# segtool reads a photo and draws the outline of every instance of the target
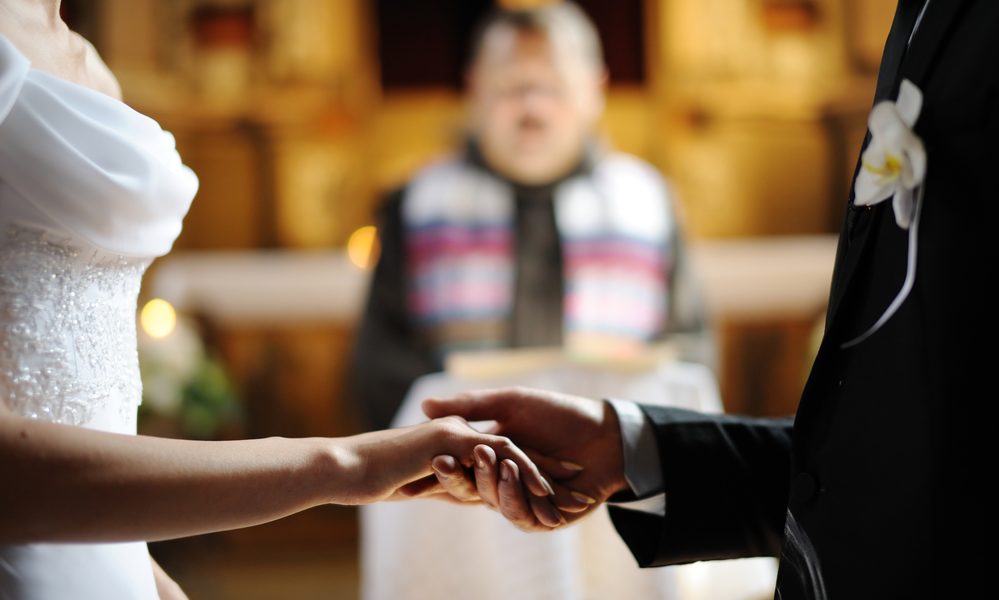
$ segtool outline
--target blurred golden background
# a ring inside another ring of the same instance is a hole
[[[122,84],[126,101],[174,133],[183,158],[198,174],[202,185],[173,254],[152,267],[143,299],[164,296],[178,308],[228,383],[221,395],[236,398],[231,415],[197,431],[212,437],[346,435],[359,428],[343,390],[347,358],[374,251],[372,226],[379,200],[427,162],[456,147],[463,134],[462,70],[473,25],[494,3],[484,0],[63,0],[67,21],[95,44]],[[717,372],[727,410],[765,415],[792,413],[809,363],[809,346],[823,314],[834,245],[871,99],[878,62],[895,4],[890,0],[579,0],[600,30],[611,78],[603,131],[614,147],[652,162],[675,187],[721,345]],[[357,597],[357,517],[352,509],[329,507],[260,528],[154,545],[152,550],[194,598]],[[148,432],[180,435],[192,430],[150,412],[144,423]],[[169,308],[151,305],[146,332],[171,319]],[[507,7],[538,3],[506,0]]]

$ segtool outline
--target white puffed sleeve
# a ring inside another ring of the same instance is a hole
[[[0,179],[8,192],[33,205],[63,230],[101,249],[129,256],[159,256],[167,253],[181,230],[182,221],[198,188],[197,176],[181,162],[172,135],[160,128],[159,124],[115,99],[85,87],[29,68],[27,59],[5,39],[0,37],[0,118],[0,148]]]
[[[30,68],[30,63],[24,56],[20,55],[4,37],[0,35],[0,123],[3,123],[14,104],[19,94],[25,78]]]

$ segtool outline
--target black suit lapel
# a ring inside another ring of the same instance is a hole
[[[968,4],[966,0],[932,0],[927,9],[920,27],[916,32],[902,65],[898,80],[908,79],[921,88],[928,75],[940,48],[951,32],[958,16]]]
[[[908,44],[918,15],[924,3],[920,0],[900,0],[893,24],[886,45],[879,74],[875,103],[895,98],[902,79],[908,79],[921,88],[930,71],[939,49],[951,30],[966,1],[962,0],[931,0],[918,30]],[[839,240],[825,331],[830,331],[856,268],[863,255],[872,229],[872,212],[885,209],[884,204],[870,209],[853,206],[854,191],[851,185],[847,218]],[[867,222],[861,227],[855,227],[857,221],[866,218]],[[861,168],[859,157],[853,180]],[[861,151],[865,149],[870,140],[869,132]]]
[[[903,60],[907,53],[907,46],[919,14],[925,4],[926,0],[899,0],[895,17],[884,50],[879,72],[874,103],[894,98],[899,82],[898,76]],[[935,0],[939,2],[948,2],[951,0]]]

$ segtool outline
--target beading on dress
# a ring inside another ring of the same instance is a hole
[[[122,416],[133,415],[142,398],[138,364],[135,317],[136,303],[142,276],[151,261],[91,250],[43,231],[10,225],[0,245],[0,396],[15,413],[42,420],[73,425],[87,424],[97,412],[116,402]]]

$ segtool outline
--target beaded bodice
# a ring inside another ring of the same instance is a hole
[[[135,309],[141,278],[149,260],[130,258],[83,247],[40,231],[10,226],[0,237],[0,398],[5,398],[9,408],[22,415],[60,423],[86,425],[98,411],[112,409],[127,421],[142,399],[136,351]]]

